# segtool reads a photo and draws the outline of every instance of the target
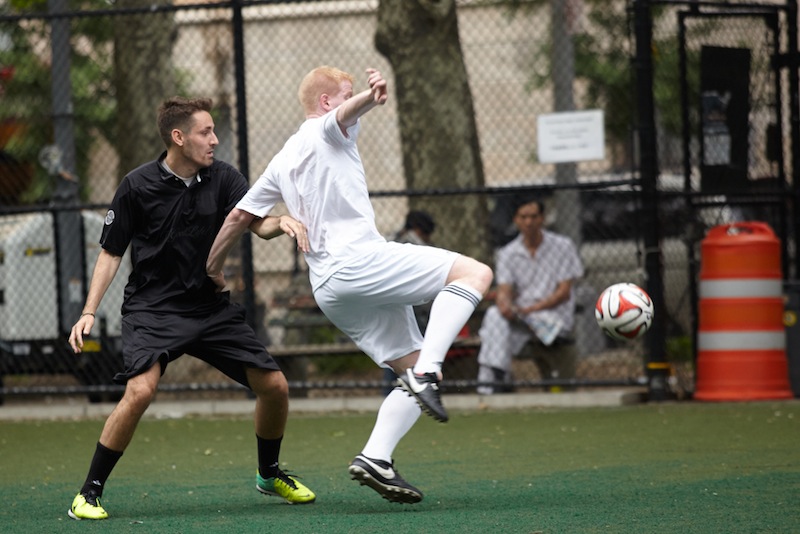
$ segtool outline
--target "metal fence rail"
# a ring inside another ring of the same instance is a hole
[[[433,243],[462,252],[467,243],[453,240],[472,201],[486,211],[478,226],[487,229],[482,247],[490,264],[497,249],[513,238],[511,201],[530,192],[545,200],[547,228],[573,239],[586,273],[576,284],[575,338],[577,359],[574,377],[544,376],[525,353],[514,361],[508,389],[643,385],[653,347],[644,340],[622,343],[605,338],[595,324],[593,306],[602,288],[622,280],[648,286],[647,258],[659,257],[663,296],[658,296],[658,349],[666,355],[671,390],[682,396],[692,394],[699,244],[709,227],[737,220],[767,220],[783,243],[786,278],[794,274],[793,228],[798,228],[792,177],[792,118],[798,115],[785,71],[797,3],[580,1],[461,1],[457,2],[458,32],[479,134],[482,185],[442,187],[410,186],[404,169],[396,94],[379,113],[366,117],[360,144],[380,231],[389,237],[402,227],[409,209],[427,209],[436,221]],[[213,97],[219,145],[216,156],[239,167],[254,181],[302,120],[295,89],[305,72],[323,63],[353,72],[358,89],[365,67],[380,68],[393,91],[397,86],[392,67],[374,46],[380,2],[372,0],[227,2],[195,4],[120,2],[115,6],[62,0],[24,7],[0,6],[0,397],[88,394],[94,401],[121,393],[109,380],[119,368],[120,306],[126,275],[124,268],[103,301],[95,344],[79,357],[70,352],[65,337],[80,313],[96,255],[104,212],[124,172],[162,151],[154,126],[156,101],[176,93]],[[226,274],[255,329],[281,361],[296,394],[325,395],[382,388],[384,376],[319,314],[311,298],[304,264],[289,239],[245,240],[240,254],[229,261]],[[727,131],[734,150],[712,161],[707,103],[714,74],[703,55],[709,50],[735,49],[748,58],[746,130]],[[546,163],[539,160],[537,119],[557,112],[603,109],[604,157],[571,163]],[[639,142],[641,86],[636,78],[636,11],[644,5],[651,26],[657,172],[652,191],[640,166]],[[160,388],[168,393],[241,392],[240,387],[200,361],[185,356],[169,366]],[[448,363],[446,388],[474,390],[478,381],[475,346]],[[467,337],[476,338],[489,300],[470,322]],[[657,223],[660,238],[655,248],[646,246],[645,232]],[[306,345],[318,347],[303,354],[287,355]]]

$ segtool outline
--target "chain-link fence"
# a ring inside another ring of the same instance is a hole
[[[473,391],[479,382],[498,391],[529,388],[584,387],[643,383],[648,346],[642,339],[621,343],[605,337],[594,323],[594,303],[603,287],[622,281],[647,286],[644,257],[661,252],[664,296],[656,298],[674,390],[692,393],[698,244],[710,226],[742,219],[767,220],[786,244],[792,223],[787,176],[792,176],[789,82],[774,57],[787,52],[787,15],[783,3],[650,2],[658,142],[657,222],[661,238],[659,252],[644,247],[644,206],[639,171],[633,2],[588,0],[458,1],[453,22],[441,10],[421,15],[426,25],[457,24],[459,50],[465,66],[479,149],[469,168],[476,178],[465,184],[461,167],[428,181],[412,175],[414,150],[423,153],[424,138],[410,151],[402,127],[410,110],[400,108],[396,87],[414,87],[376,47],[376,34],[389,17],[389,7],[373,0],[222,3],[185,6],[126,0],[112,4],[53,0],[24,7],[2,2],[0,22],[0,269],[0,383],[5,394],[86,393],[102,397],[119,365],[120,303],[129,268],[126,261],[98,311],[100,330],[90,349],[75,357],[66,344],[66,335],[82,309],[106,209],[124,172],[158,156],[163,149],[154,124],[157,102],[173,94],[213,97],[219,146],[214,157],[236,164],[253,182],[304,118],[295,93],[302,76],[317,65],[331,64],[354,74],[356,92],[365,86],[365,68],[379,68],[390,85],[389,103],[365,117],[359,143],[380,231],[391,238],[404,228],[408,211],[426,211],[434,221],[433,244],[480,257],[501,272],[551,268],[533,279],[541,285],[520,308],[548,298],[565,279],[563,255],[544,262],[546,249],[524,259],[525,265],[498,266],[501,247],[512,246],[521,222],[514,218],[519,198],[532,194],[542,201],[544,229],[571,242],[581,274],[572,281],[568,316],[551,347],[543,347],[533,330],[515,321],[514,329],[528,339],[512,343],[505,364],[480,377],[477,355],[487,338],[508,340],[484,324],[502,290],[495,288],[470,321],[445,362],[449,387]],[[320,395],[380,389],[384,375],[320,314],[310,294],[305,264],[288,237],[267,241],[245,238],[241,253],[230,260],[226,271],[255,328],[282,364],[296,393]],[[197,359],[180,358],[161,380],[164,391],[229,390],[239,387]],[[743,90],[747,104],[736,130],[714,112]],[[426,117],[426,123],[447,123],[462,119],[449,112]],[[719,79],[746,80],[729,91]],[[719,65],[739,65],[745,70],[728,72]]]

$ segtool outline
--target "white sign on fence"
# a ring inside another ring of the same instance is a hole
[[[537,130],[538,160],[543,163],[560,163],[593,160],[601,160],[605,158],[604,128],[604,118],[602,110],[587,110],[589,111],[565,112],[539,115],[537,119]]]

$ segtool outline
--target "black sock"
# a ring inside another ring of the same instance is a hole
[[[81,490],[81,494],[88,494],[89,491],[93,491],[98,497],[102,495],[104,485],[111,472],[123,453],[109,449],[98,442],[95,453],[92,460],[86,480]]]
[[[263,478],[270,478],[277,475],[279,468],[279,456],[282,438],[272,439],[264,439],[257,435],[257,444],[258,456],[259,472]]]

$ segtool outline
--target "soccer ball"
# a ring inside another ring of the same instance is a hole
[[[653,302],[647,293],[635,284],[629,283],[618,283],[608,287],[600,294],[595,307],[595,316],[598,324],[605,334],[614,339],[624,341],[639,338],[649,329],[652,323],[654,312]]]

